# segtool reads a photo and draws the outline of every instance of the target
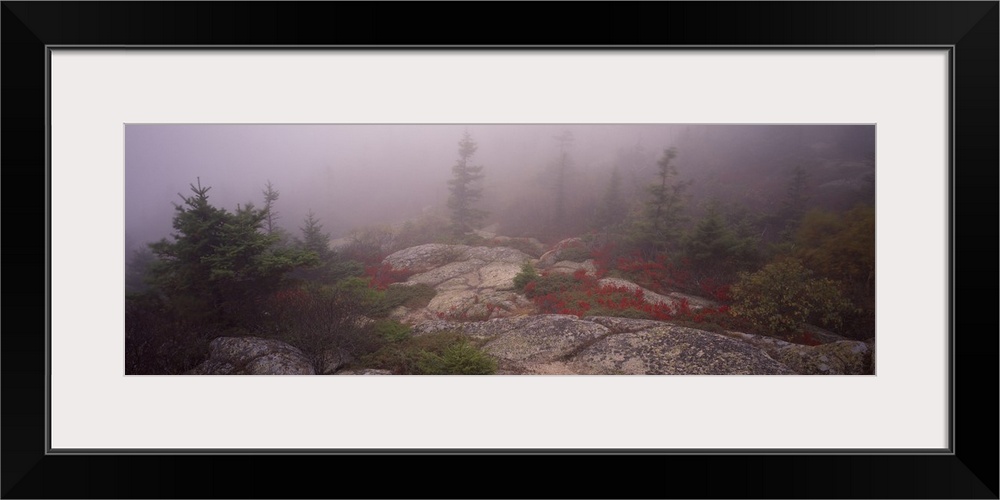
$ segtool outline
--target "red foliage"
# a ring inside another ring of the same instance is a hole
[[[607,243],[591,250],[591,256],[594,262],[597,272],[597,277],[604,277],[611,268],[613,258],[616,253],[617,247],[615,243]]]
[[[720,302],[729,302],[730,285],[707,279],[695,283],[687,261],[676,262],[661,254],[652,260],[644,258],[638,253],[626,256],[618,256],[613,242],[593,249],[591,255],[597,269],[596,277],[581,269],[573,273],[574,285],[569,288],[538,296],[533,296],[538,286],[536,282],[529,282],[525,288],[526,295],[532,298],[541,313],[573,314],[581,317],[596,308],[612,311],[635,311],[656,320],[680,320],[701,323],[711,323],[733,329],[744,329],[740,320],[729,315],[729,305],[694,310],[685,298],[675,303],[647,302],[642,289],[599,285],[597,279],[613,269],[619,271],[641,287],[665,294],[677,289],[700,290],[701,294]]]
[[[615,262],[615,269],[629,276],[631,280],[643,287],[648,288],[659,293],[663,293],[668,290],[678,288],[683,289],[691,287],[692,274],[684,261],[679,264],[670,261],[666,255],[661,254],[651,261],[636,253],[632,255],[618,258]]]
[[[702,296],[710,297],[719,302],[728,302],[731,300],[729,296],[731,285],[718,282],[711,278],[704,278],[698,283]]]
[[[393,268],[391,264],[386,263],[382,263],[377,265],[366,266],[365,273],[369,280],[369,286],[383,291],[389,284],[403,282],[415,273],[407,268],[397,269]]]

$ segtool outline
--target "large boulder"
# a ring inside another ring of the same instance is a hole
[[[567,249],[574,248],[585,248],[585,244],[581,238],[575,237],[577,238],[568,238],[559,242],[546,252],[539,258],[539,265],[545,267],[551,266],[564,259],[560,258]]]
[[[346,351],[339,348],[332,348],[323,352],[319,358],[317,367],[320,374],[326,375],[333,374],[355,359]]]
[[[557,262],[546,269],[549,273],[567,274],[571,275],[582,269],[587,275],[592,277],[596,276],[598,271],[593,259],[589,259],[583,262],[563,261]]]
[[[460,259],[458,258],[470,247],[462,245],[432,244],[434,243],[416,246],[404,249],[391,254],[384,259],[382,263],[390,265],[395,269],[407,269],[415,273],[422,273]]]
[[[763,351],[751,345],[721,335],[694,329],[664,324],[656,327],[607,336],[582,351],[573,360],[590,373],[623,374],[691,375],[789,375],[795,372]]]
[[[801,374],[844,375],[853,375],[872,374],[871,365],[871,351],[866,343],[858,341],[839,341],[815,346],[809,346],[793,345],[772,354],[778,359]]]
[[[543,315],[493,319],[488,321],[468,323],[463,325],[440,323],[430,328],[438,330],[445,329],[459,329],[468,336],[486,341],[484,348],[486,352],[502,360],[521,362],[543,362],[552,361],[566,356],[584,344],[608,333],[606,327],[587,321],[583,321],[574,316],[547,314]]]
[[[525,261],[541,264],[522,252],[511,248],[429,244],[403,250],[387,257],[383,263],[418,271],[406,283],[431,285],[437,294],[425,306],[413,309],[398,307],[390,316],[414,326],[414,335],[441,330],[459,330],[475,340],[499,365],[498,373],[507,374],[871,374],[873,348],[864,343],[849,341],[833,334],[817,334],[824,345],[808,346],[790,343],[771,338],[734,332],[714,333],[658,321],[621,318],[536,315],[537,306],[514,288],[513,281]],[[719,305],[709,300],[672,291],[661,295],[624,279],[602,278],[597,283],[640,293],[647,302],[678,308],[684,300],[692,310]],[[554,261],[544,271],[552,272],[596,271],[591,262]],[[560,251],[582,244],[576,239],[563,240],[550,254],[554,260]],[[331,372],[324,362],[324,373]]]
[[[807,375],[856,375],[873,374],[873,346],[861,341],[839,340],[814,346],[792,343],[769,337],[736,332],[727,332],[726,335],[765,350],[770,356],[786,365],[797,373]]]
[[[480,320],[534,312],[534,306],[528,299],[514,290],[514,277],[520,272],[522,263],[532,260],[530,256],[518,250],[504,247],[473,247],[462,245],[427,244],[399,251],[387,257],[383,263],[396,268],[406,268],[418,273],[409,277],[406,283],[430,285],[437,293],[425,307],[414,310],[403,308],[392,311],[392,317],[413,324],[435,319]]]
[[[443,321],[431,322],[414,327],[414,335],[446,330],[459,331],[478,341],[485,352],[498,360],[499,373],[506,374],[792,374],[796,373],[753,345],[720,335],[656,321],[598,317],[579,318],[565,315],[538,315],[524,317],[500,318],[482,322],[466,323]]]
[[[280,341],[255,337],[221,337],[213,340],[209,346],[209,359],[187,373],[194,375],[314,375],[315,371],[311,363],[299,349]]]

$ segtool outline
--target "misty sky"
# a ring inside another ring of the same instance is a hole
[[[485,166],[484,205],[494,212],[505,210],[533,192],[544,192],[560,147],[554,137],[566,129],[573,133],[571,195],[583,200],[598,197],[616,163],[626,185],[638,189],[655,175],[657,161],[666,147],[678,147],[677,164],[681,178],[694,180],[693,191],[746,200],[748,204],[766,204],[770,195],[754,194],[759,185],[771,188],[786,181],[788,169],[798,164],[818,172],[820,187],[874,182],[875,126],[656,125],[469,125],[125,125],[125,213],[126,245],[130,247],[169,236],[178,194],[191,195],[189,187],[199,176],[202,186],[210,186],[209,203],[231,211],[250,200],[260,207],[263,201],[262,190],[269,179],[280,193],[276,208],[280,215],[278,224],[296,236],[308,210],[313,210],[324,226],[335,238],[360,225],[397,223],[428,210],[440,210],[448,198],[447,181],[457,158],[457,144],[466,129],[479,146],[472,163]],[[636,161],[623,160],[631,151]]]

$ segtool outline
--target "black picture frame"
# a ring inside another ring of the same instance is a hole
[[[996,304],[998,165],[998,62],[999,2],[776,2],[510,3],[138,2],[4,2],[0,11],[3,143],[0,153],[5,175],[4,219],[9,236],[2,249],[9,270],[2,341],[2,494],[4,498],[377,497],[487,497],[896,498],[998,498],[997,379],[997,321],[993,310],[976,313],[972,297]],[[322,455],[274,454],[48,454],[46,434],[48,232],[47,165],[47,47],[164,46],[414,46],[535,46],[837,47],[950,46],[952,65],[952,272],[952,447],[947,454],[739,454],[709,453],[682,455],[491,453],[488,460],[476,453]],[[386,479],[373,484],[361,480],[358,473],[373,470]],[[471,478],[482,489],[467,491],[455,478]],[[315,468],[329,470],[337,479],[309,476]],[[445,15],[456,12],[469,24],[457,24]],[[570,478],[559,472],[565,466],[574,471]]]

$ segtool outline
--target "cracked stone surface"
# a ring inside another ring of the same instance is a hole
[[[422,311],[393,311],[393,317],[413,324],[431,319],[440,318],[479,320],[534,312],[534,304],[521,294],[514,291],[514,277],[519,273],[524,262],[533,260],[530,256],[518,250],[504,247],[471,247],[463,245],[428,244],[401,250],[385,258],[383,262],[397,268],[406,268],[419,271],[408,279],[406,283],[421,283],[434,287],[437,294]]]
[[[220,337],[211,341],[209,348],[209,358],[187,373],[195,375],[314,375],[315,370],[309,361],[300,350],[286,343],[277,340],[254,337]]]
[[[426,307],[412,310],[400,306],[390,316],[413,326],[414,335],[446,330],[461,331],[497,360],[500,374],[632,374],[662,375],[852,374],[872,373],[873,346],[826,333],[821,337],[826,343],[815,347],[788,343],[777,339],[735,332],[713,333],[660,321],[610,317],[583,317],[560,315],[538,315],[534,303],[514,289],[513,280],[526,260],[542,270],[571,274],[582,268],[589,274],[597,273],[592,260],[581,263],[557,260],[561,250],[576,244],[567,239],[545,255],[548,264],[513,248],[430,244],[402,250],[387,257],[383,263],[418,271],[407,280],[408,284],[422,283],[434,287],[437,294]],[[602,278],[598,284],[642,291],[646,301],[678,307],[680,300],[687,300],[691,309],[718,306],[714,301],[675,292],[660,295],[622,278]]]
[[[667,375],[685,374],[722,375],[728,374],[747,375],[781,374],[788,375],[797,373],[768,355],[765,351],[748,343],[717,334],[655,321],[604,317],[580,318],[564,315],[539,315],[530,317],[500,318],[482,322],[459,322],[443,321],[431,322],[414,328],[415,335],[448,330],[459,331],[480,342],[483,350],[498,360],[501,374],[589,374],[593,375],[622,374]]]

